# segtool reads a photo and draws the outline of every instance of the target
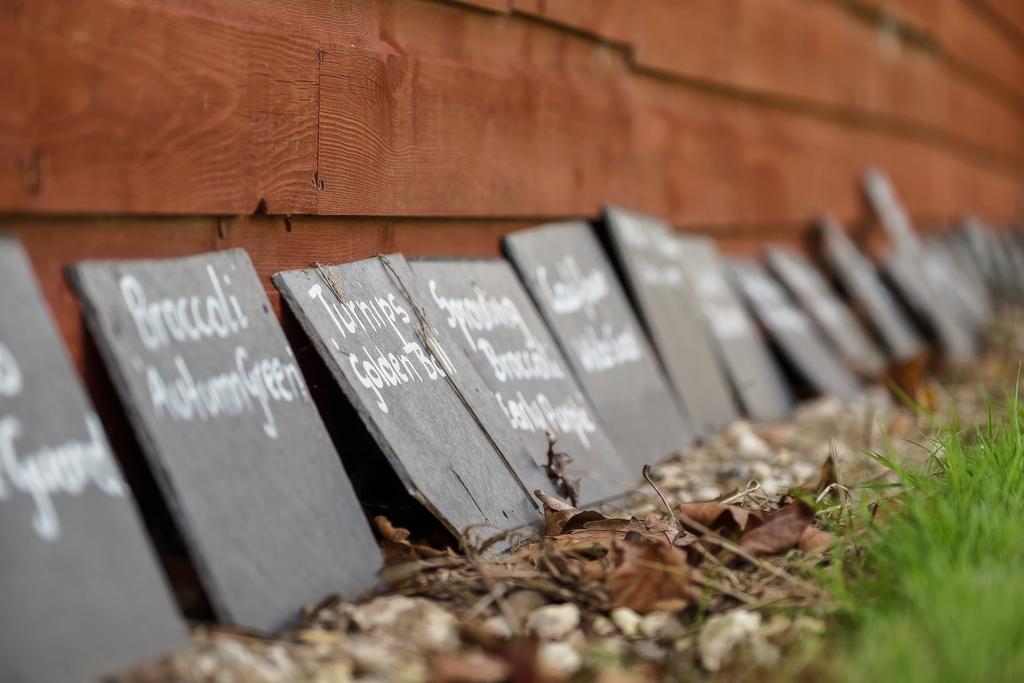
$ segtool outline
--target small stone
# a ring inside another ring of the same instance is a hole
[[[632,638],[638,635],[641,621],[641,617],[632,609],[625,607],[619,607],[612,610],[610,614],[611,620],[623,635],[628,638]]]
[[[502,615],[497,615],[488,618],[480,622],[480,629],[486,635],[499,640],[508,640],[513,635],[506,619]]]
[[[797,481],[811,484],[812,486],[816,484],[820,473],[820,468],[806,461],[799,461],[793,463],[791,467],[791,471],[793,478]]]
[[[368,633],[381,632],[392,638],[405,642],[418,649],[431,652],[454,649],[459,643],[457,618],[434,603],[422,598],[411,598],[404,596],[388,596],[378,598],[356,608],[352,614],[352,621],[360,630]]]
[[[663,640],[669,640],[677,638],[682,635],[683,629],[679,621],[673,614],[666,612],[652,612],[642,616],[638,631],[644,636],[650,638],[655,638]]]
[[[597,616],[592,622],[591,629],[594,634],[600,637],[606,637],[611,636],[619,632],[614,623],[606,617],[602,616]]]
[[[758,461],[751,464],[751,470],[755,478],[762,481],[773,478],[774,472],[773,468],[765,462]]]
[[[543,674],[547,677],[560,679],[569,677],[578,671],[582,665],[582,659],[578,652],[568,644],[559,642],[543,642],[538,649],[538,664]]]
[[[729,430],[729,439],[735,446],[740,455],[746,458],[751,459],[764,458],[769,456],[771,452],[767,443],[753,432],[749,423],[744,421],[737,421]]]
[[[705,485],[697,488],[694,492],[693,500],[712,500],[718,498],[722,492],[720,487],[713,485]]]
[[[725,659],[737,646],[749,640],[761,625],[761,614],[747,610],[737,609],[709,618],[698,636],[698,644],[702,666],[709,671],[715,672],[720,670]]]
[[[568,603],[557,605],[548,605],[536,609],[530,613],[527,619],[527,629],[541,638],[551,640],[559,640],[564,638],[579,626],[580,618],[580,611],[576,605]]]

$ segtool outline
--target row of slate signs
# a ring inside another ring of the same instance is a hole
[[[649,464],[721,429],[742,413],[758,420],[784,417],[793,405],[791,389],[761,334],[759,323],[788,364],[816,391],[848,397],[892,360],[914,357],[924,345],[871,265],[832,221],[822,225],[823,251],[841,285],[883,343],[879,349],[816,269],[796,253],[773,250],[766,255],[773,278],[759,264],[726,262],[707,238],[678,236],[657,219],[609,207],[603,224],[612,259],[588,223],[553,224],[509,235],[504,244],[510,260],[406,262],[400,255],[277,274],[273,281],[407,492],[456,535],[474,527],[492,532],[538,523],[537,489],[591,503],[618,494]],[[372,585],[381,560],[372,534],[330,438],[246,253],[234,250],[176,260],[84,263],[70,269],[87,321],[163,499],[178,525],[216,618],[265,631],[288,625],[299,607],[333,592],[353,596]],[[8,316],[0,329],[0,399],[2,403],[0,482],[5,611],[2,680],[67,680],[98,674],[182,644],[185,632],[117,464],[59,343],[19,246],[7,239],[0,244]],[[1001,249],[985,231],[968,227],[954,243],[921,249],[978,276],[958,315],[990,290],[979,278],[989,271],[982,257],[1021,259],[1021,248]],[[1011,289],[1016,263],[1001,265],[1000,287]]]

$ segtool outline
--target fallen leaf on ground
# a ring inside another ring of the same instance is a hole
[[[676,507],[683,517],[680,521],[684,528],[698,536],[702,535],[703,531],[687,523],[688,518],[724,536],[728,536],[738,531],[745,531],[751,522],[760,523],[764,517],[760,511],[751,511],[736,505],[725,504],[715,501],[681,503]]]
[[[554,536],[562,533],[565,524],[581,510],[552,496],[537,488],[533,493],[542,503],[544,507],[545,529],[545,535]]]
[[[556,437],[550,431],[546,433],[548,441],[547,463],[543,468],[550,482],[555,486],[558,493],[569,499],[573,506],[579,505],[579,488],[580,480],[570,478],[567,469],[573,458],[566,453],[555,450]]]
[[[671,545],[650,540],[635,532],[629,534],[622,541],[615,541],[612,547],[614,569],[604,584],[611,600],[612,607],[627,607],[640,614],[656,611],[675,612],[684,608],[700,594],[691,581],[685,553]]]
[[[747,531],[742,535],[738,544],[740,548],[754,555],[770,555],[779,553],[797,546],[805,530],[814,518],[814,511],[803,502],[795,501],[777,511],[767,515],[763,523]]]
[[[375,526],[382,537],[380,546],[385,559],[385,564],[390,566],[419,560],[444,556],[446,552],[421,544],[414,544],[409,540],[410,532],[404,528],[396,527],[384,515],[379,515],[373,518]]]
[[[802,534],[798,542],[798,547],[805,552],[819,552],[827,549],[832,545],[833,539],[832,535],[828,532],[809,525]]]

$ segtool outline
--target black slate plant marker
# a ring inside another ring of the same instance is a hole
[[[165,579],[146,536],[132,496],[108,444],[104,431],[76,376],[48,312],[21,246],[13,238],[0,238],[0,406],[0,681],[61,682],[94,679],[185,645],[188,638]]]
[[[937,339],[940,347],[949,359],[955,362],[967,361],[975,356],[977,350],[971,335],[966,332],[957,317],[955,305],[960,296],[960,284],[956,281],[955,274],[947,271],[940,262],[935,261],[915,231],[887,176],[880,169],[872,168],[865,172],[864,187],[869,201],[890,239],[891,250],[882,263],[885,273],[918,317]]]
[[[569,222],[542,226],[514,233],[504,238],[505,249],[603,423],[619,454],[638,475],[644,464],[653,464],[691,444],[695,434],[665,377],[607,257],[588,223]]]
[[[843,302],[821,274],[805,257],[788,249],[772,247],[766,250],[766,259],[769,267],[813,320],[823,334],[848,365],[861,376],[868,379],[878,378],[886,371],[885,357],[865,331],[848,306]]]
[[[850,399],[858,393],[860,388],[856,379],[827,345],[821,337],[808,316],[798,308],[780,284],[760,266],[752,263],[733,262],[732,269],[740,290],[746,298],[755,314],[790,363],[817,392],[837,396],[843,399]]]
[[[415,277],[402,255],[389,255],[346,264],[277,273],[273,281],[408,492],[456,535],[475,528],[477,537],[541,520],[534,489],[553,490],[519,436],[515,433],[465,353],[456,345],[435,308],[427,306]]]
[[[853,301],[861,306],[874,331],[882,341],[890,358],[896,361],[907,361],[924,350],[923,342],[901,309],[890,291],[881,281],[875,268],[857,248],[836,221],[831,216],[824,216],[819,223],[823,253],[826,260],[836,274],[841,285]]]
[[[938,342],[939,346],[948,359],[956,363],[966,362],[973,358],[977,351],[974,341],[963,323],[958,319],[952,307],[953,298],[941,280],[953,277],[953,273],[945,272],[939,264],[932,265],[928,263],[931,257],[923,248],[914,252],[900,251],[891,253],[883,265],[885,273],[910,307]]]
[[[245,251],[236,249],[179,259],[80,263],[71,269],[72,280],[82,300],[86,320],[169,507],[175,515],[200,578],[219,620],[255,629],[276,630],[293,623],[301,607],[335,592],[354,597],[374,584],[381,559],[371,531],[257,275]]]
[[[613,207],[606,207],[604,221],[633,299],[685,409],[701,436],[710,436],[720,431],[738,417],[738,411],[711,332],[684,274],[681,256],[683,247],[668,225],[655,218]]]
[[[680,236],[684,273],[718,344],[734,388],[747,415],[756,420],[775,420],[787,416],[792,408],[793,398],[781,370],[769,350],[761,334],[735,291],[720,254],[710,238],[694,236]]]
[[[595,412],[576,381],[558,347],[510,264],[502,259],[483,260],[418,260],[410,264],[425,293],[424,306],[436,306],[450,334],[472,361],[506,417],[523,439],[538,466],[547,466],[548,432],[558,437],[553,451],[566,453],[572,460],[566,471],[580,482],[580,501],[587,504],[625,492],[632,474],[616,453]]]

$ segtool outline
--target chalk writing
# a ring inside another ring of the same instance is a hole
[[[437,280],[429,279],[428,286],[431,296],[440,309],[448,314],[446,320],[450,328],[460,330],[471,348],[482,353],[489,362],[495,377],[500,382],[535,379],[544,380],[565,378],[565,372],[538,341],[527,325],[521,313],[512,300],[506,296],[498,298],[486,292],[479,286],[474,286],[475,298],[446,297],[440,294]],[[480,333],[489,332],[500,328],[516,330],[522,334],[524,348],[498,352],[491,341]]]
[[[214,292],[204,297],[200,296],[164,298],[154,302],[148,302],[142,284],[132,275],[122,276],[119,281],[119,288],[145,347],[153,352],[166,347],[173,341],[180,343],[214,337],[226,338],[247,328],[249,323],[234,295],[225,296],[221,282],[230,286],[230,275],[219,277],[212,265],[207,265],[206,270]]]
[[[308,390],[290,348],[284,347],[288,358],[273,357],[251,358],[245,346],[237,345],[232,352],[232,367],[219,372],[197,377],[180,353],[173,357],[174,370],[167,375],[154,365],[138,362],[138,366],[145,374],[150,397],[156,416],[178,422],[204,421],[247,414],[258,410],[262,415],[262,429],[270,439],[279,435],[272,403],[309,399]],[[134,275],[123,275],[118,281],[118,287],[145,348],[154,352],[215,337],[225,339],[239,334],[249,328],[249,320],[235,296],[224,291],[231,285],[230,275],[219,275],[209,263],[206,269],[212,291],[204,296],[166,297],[150,301],[143,286]]]
[[[584,326],[582,332],[569,339],[569,346],[587,372],[600,372],[643,359],[643,349],[633,330],[627,326],[618,331],[610,322],[598,323],[596,305],[609,294],[609,286],[604,272],[595,269],[583,274],[573,256],[564,256],[555,268],[556,279],[550,279],[546,266],[538,266],[536,272],[538,285],[541,293],[547,300],[553,312],[558,315],[569,315],[582,312],[590,323]]]
[[[412,317],[406,308],[393,293],[364,300],[327,300],[321,283],[314,283],[306,293],[323,306],[342,340],[359,332],[376,332],[389,329],[398,341],[394,349],[384,351],[376,344],[372,352],[364,344],[360,344],[362,355],[353,351],[346,351],[349,363],[361,385],[373,392],[378,408],[385,413],[389,413],[389,406],[384,396],[384,391],[410,383],[440,380],[456,373],[450,357],[430,331],[423,331],[427,350],[413,337]],[[336,337],[329,338],[336,350],[343,351]]]
[[[655,222],[650,229],[641,222],[644,220],[624,211],[617,211],[615,214],[620,234],[625,245],[634,249],[640,261],[637,265],[637,273],[642,284],[673,289],[678,289],[682,287],[684,280],[682,269],[675,262],[682,252],[682,247],[678,240]],[[644,257],[650,255],[665,261],[661,263],[653,262]]]
[[[51,542],[60,539],[61,527],[53,497],[59,494],[78,496],[91,485],[108,496],[123,497],[127,489],[111,454],[98,419],[91,411],[84,416],[87,440],[70,439],[58,444],[32,448],[23,448],[21,443],[25,436],[23,423],[19,417],[9,414],[0,415],[0,501],[8,499],[18,492],[28,495],[32,500],[35,508],[32,520],[33,531],[43,540]],[[4,398],[15,398],[22,389],[22,376],[16,360],[6,345],[0,343],[0,394]]]
[[[446,322],[450,328],[461,330],[470,348],[480,354],[487,360],[494,378],[500,383],[534,380],[548,381],[566,379],[565,371],[530,329],[517,305],[507,296],[496,297],[477,285],[473,285],[474,297],[451,297],[441,294],[438,281],[431,278],[426,281],[432,298],[439,308],[447,314]],[[529,432],[575,433],[587,449],[591,445],[588,435],[594,433],[596,425],[584,406],[574,397],[570,396],[563,401],[554,404],[543,392],[538,392],[529,400],[518,390],[511,398],[496,390],[495,397],[505,415],[516,429]],[[523,348],[498,351],[487,334],[500,328],[518,332],[522,337]]]
[[[701,307],[719,338],[725,339],[742,337],[750,332],[748,320],[741,309],[734,302],[727,284],[719,274],[708,270],[696,274],[694,284]]]

